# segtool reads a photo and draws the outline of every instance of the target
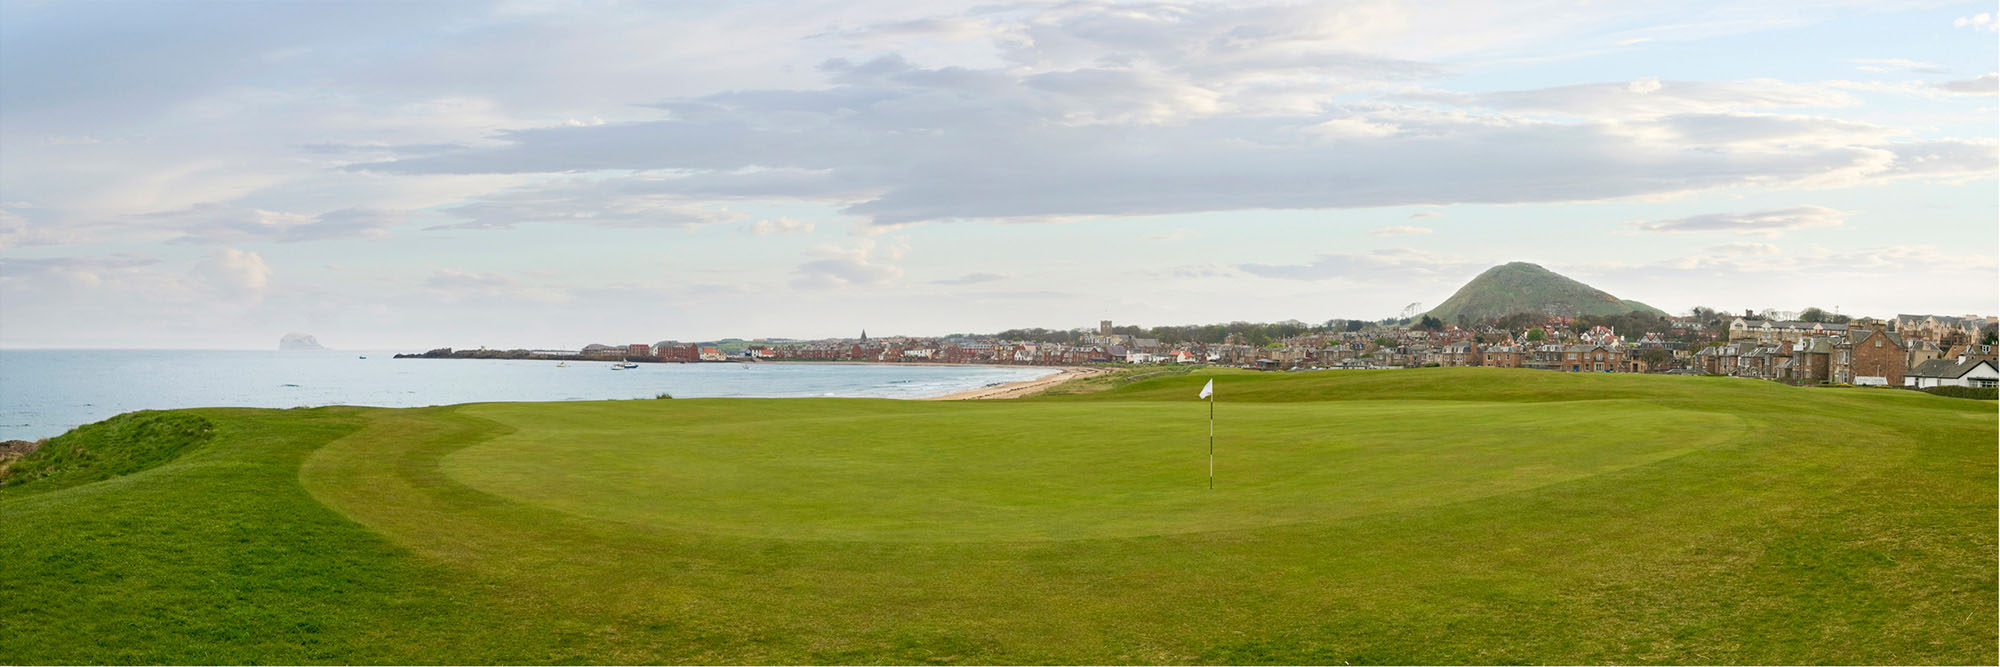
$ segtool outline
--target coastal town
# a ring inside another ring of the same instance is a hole
[[[1578,373],[1677,374],[1752,378],[1798,385],[1991,388],[2000,382],[1994,352],[2000,317],[1989,315],[1898,314],[1892,318],[1856,317],[1821,308],[1726,311],[1696,306],[1676,316],[1641,302],[1620,298],[1529,262],[1508,262],[1485,270],[1436,306],[1419,314],[1414,303],[1397,317],[1374,320],[1334,318],[1314,324],[1301,321],[1139,327],[1101,319],[1094,328],[1011,329],[995,333],[934,336],[871,336],[863,329],[855,338],[725,340],[705,342],[664,341],[621,345],[592,344],[577,350],[435,350],[405,357],[612,360],[621,370],[641,362],[689,363],[726,362],[915,363],[1067,367],[1201,364],[1277,372],[1482,366]]]
[[[1658,373],[1747,377],[1799,385],[1994,386],[2000,374],[1995,372],[1995,316],[1902,314],[1890,319],[1849,318],[1810,308],[1802,313],[1770,311],[1729,314],[1701,311],[1680,317],[1602,317],[1516,316],[1470,326],[1448,325],[1431,318],[1369,321],[1333,319],[1313,326],[1302,322],[1142,328],[1101,321],[1095,329],[1015,330],[992,335],[894,336],[804,340],[771,339],[590,345],[578,350],[435,350],[415,357],[535,358],[677,363],[730,362],[855,362],[1050,366],[1200,364],[1277,371],[1477,366],[1597,373]]]

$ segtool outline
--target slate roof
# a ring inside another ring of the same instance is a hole
[[[1847,339],[1850,344],[1860,343],[1870,337],[1875,330],[1871,329],[1860,329],[1847,331]],[[1907,349],[1907,347],[1897,333],[1885,331],[1883,333],[1893,345]]]
[[[1980,365],[1993,366],[1990,362],[1975,357],[1962,362],[1954,360],[1942,359],[1931,360],[1924,362],[1907,372],[1905,376],[1911,376],[1946,379],[1957,379],[1963,377]]]

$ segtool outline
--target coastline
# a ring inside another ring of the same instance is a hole
[[[1112,372],[1106,368],[1075,366],[1031,366],[1000,364],[967,364],[934,362],[844,361],[796,360],[779,361],[760,361],[756,363],[787,364],[945,366],[962,367],[967,366],[1016,369],[1021,368],[1047,368],[1055,372],[1037,378],[939,395],[900,400],[940,401],[945,400],[986,400],[1020,398],[1075,379],[1090,377]]]
[[[1023,397],[1072,380],[1109,373],[1108,369],[1091,367],[1063,366],[1054,368],[1057,372],[1033,379],[937,396],[915,399],[935,401],[950,400],[984,400],[1007,399]]]
[[[0,402],[0,440],[41,440],[127,412],[223,406],[271,409],[334,405],[398,408],[469,403],[649,399],[663,392],[686,399],[718,396],[771,397],[835,396],[915,401],[967,393],[998,394],[1021,385],[983,385],[1044,379],[1062,372],[1058,366],[813,361],[642,365],[642,370],[605,373],[599,364],[569,363],[570,369],[556,368],[555,361],[503,360],[423,363],[356,351],[293,353],[264,350],[98,350],[83,354],[59,350],[8,350],[0,353],[0,386],[29,388]],[[763,374],[743,370],[767,364]]]
[[[1005,368],[1011,369],[1030,368],[1057,369],[1070,368],[1062,366],[1044,366],[1019,364],[973,363],[953,363],[930,361],[859,361],[834,360],[759,360],[752,362],[737,362],[744,363],[789,365],[870,365],[893,366],[927,366]]]

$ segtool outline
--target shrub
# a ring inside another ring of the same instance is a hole
[[[2000,388],[1987,387],[1940,386],[1920,389],[1921,391],[1935,395],[1956,398],[1980,400],[1995,400],[2000,397]]]

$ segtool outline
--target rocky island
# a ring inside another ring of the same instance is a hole
[[[278,345],[279,351],[323,351],[328,349],[319,343],[313,335],[300,333],[288,333],[282,337]]]

